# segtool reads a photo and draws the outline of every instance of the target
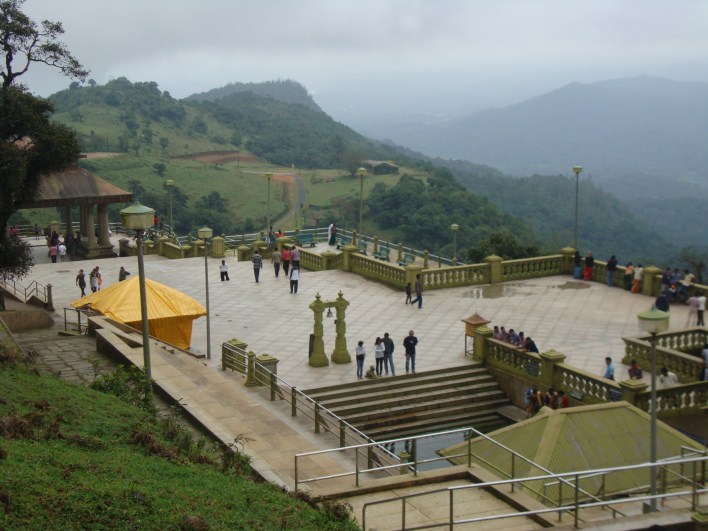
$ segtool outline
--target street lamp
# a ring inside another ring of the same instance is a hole
[[[453,250],[454,248],[453,257],[453,261],[456,262],[457,248],[457,233],[459,229],[460,228],[458,224],[451,224],[450,229],[452,230],[453,234]]]
[[[363,208],[363,179],[367,172],[366,168],[360,167],[356,172],[360,179],[360,192],[359,227],[359,237],[361,242],[362,232]]]
[[[155,210],[146,206],[141,205],[137,200],[134,204],[120,211],[121,221],[122,225],[128,229],[136,230],[137,236],[139,282],[141,309],[142,334],[144,361],[144,368],[148,387],[150,387],[151,377],[151,371],[149,337],[144,265],[143,256],[143,231],[149,227],[153,226]]]
[[[643,332],[651,334],[651,424],[650,459],[651,463],[655,465],[657,460],[657,399],[656,370],[656,352],[657,334],[666,331],[669,327],[669,314],[653,306],[650,310],[638,314],[639,327]],[[650,483],[651,497],[656,496],[657,492],[657,469],[654,465],[651,469]],[[650,502],[650,508],[651,512],[655,512],[657,508],[656,499],[652,498]]]
[[[579,202],[579,176],[583,169],[581,166],[573,166],[572,169],[576,176],[576,182],[575,205],[575,216],[574,239],[574,247],[577,252],[578,249],[578,236]]]
[[[174,186],[175,182],[173,179],[168,179],[166,182],[166,186],[168,187],[169,193],[169,205],[170,227],[170,231],[174,233],[173,222],[173,211],[172,194],[172,190]]]
[[[271,180],[274,174],[270,173],[266,173],[265,175],[268,184],[267,189],[267,226],[266,230],[267,236],[267,241],[270,246],[270,226],[271,228],[270,219],[270,190]]]
[[[210,320],[209,299],[208,268],[208,264],[207,260],[208,256],[208,240],[212,238],[213,234],[213,230],[207,227],[203,227],[197,230],[198,237],[204,241],[205,271],[206,306],[206,317],[207,339],[207,359],[211,359],[210,332]]]

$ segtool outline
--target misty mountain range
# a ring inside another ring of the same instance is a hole
[[[497,168],[505,173],[517,176],[571,174],[571,166],[584,166],[583,176],[621,197],[708,196],[706,173],[708,159],[708,82],[680,82],[651,77],[639,77],[587,84],[574,83],[515,105],[478,112],[453,120],[431,124],[391,122],[387,130],[379,129],[382,135],[394,142],[433,157],[464,160]]]

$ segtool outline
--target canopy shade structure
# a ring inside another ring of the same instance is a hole
[[[194,299],[174,289],[146,278],[147,309],[149,334],[182,349],[190,348],[193,320],[206,314],[205,308]],[[72,302],[73,307],[78,308],[90,305],[92,309],[110,318],[142,331],[139,278],[134,277]]]

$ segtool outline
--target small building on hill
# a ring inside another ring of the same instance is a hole
[[[367,169],[370,173],[375,175],[394,174],[399,174],[399,166],[390,161],[366,160],[362,162],[363,167]]]

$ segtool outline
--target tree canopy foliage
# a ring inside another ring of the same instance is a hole
[[[7,277],[20,277],[27,273],[32,264],[30,248],[19,244],[8,234],[7,225],[10,216],[35,196],[40,175],[63,169],[78,160],[80,147],[73,133],[68,127],[51,122],[49,118],[53,110],[51,103],[33,95],[23,86],[17,83],[17,79],[26,72],[32,63],[43,63],[56,68],[69,77],[84,78],[88,73],[57,39],[63,32],[61,23],[44,21],[40,28],[20,11],[21,0],[0,1],[0,43],[3,55],[0,76],[2,80],[0,92],[0,208],[0,271]]]
[[[519,219],[503,214],[498,207],[488,200],[470,193],[457,183],[452,173],[447,168],[435,168],[426,181],[405,174],[395,186],[389,187],[380,183],[376,185],[366,201],[366,217],[393,235],[392,239],[406,241],[415,246],[452,255],[453,234],[450,227],[453,223],[458,224],[457,242],[459,251],[476,245],[501,229],[506,229],[523,241],[535,242],[534,234]],[[467,251],[458,253],[466,256]]]

